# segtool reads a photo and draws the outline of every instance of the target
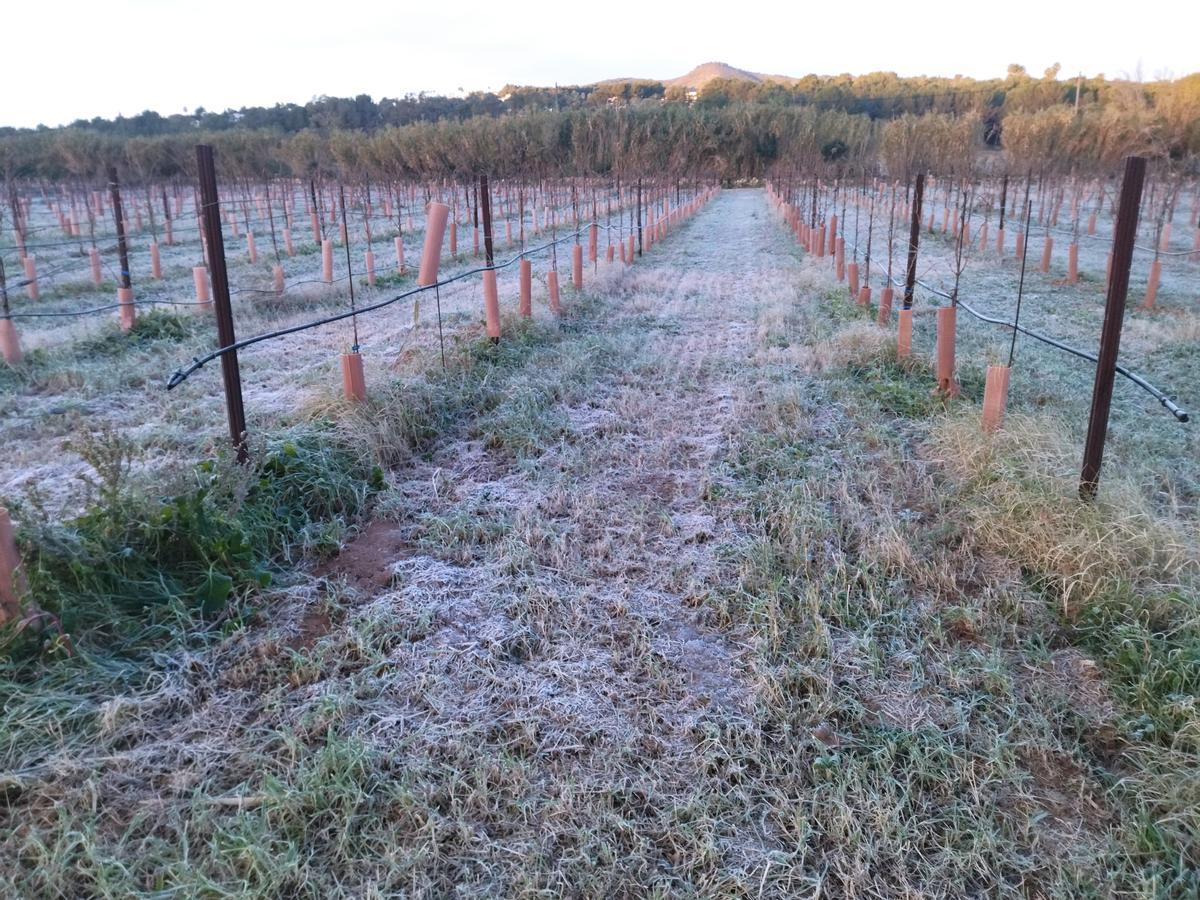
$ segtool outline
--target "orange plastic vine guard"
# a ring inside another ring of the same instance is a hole
[[[332,241],[328,239],[323,239],[321,243],[322,253],[322,280],[327,284],[333,283],[333,256],[332,252],[333,248]]]
[[[120,325],[123,332],[130,332],[136,323],[136,315],[133,288],[118,288],[118,300]]]
[[[375,286],[376,281],[375,262],[373,251],[368,250],[364,252],[364,261],[367,277],[368,286]]]
[[[276,294],[282,295],[285,287],[284,282],[284,274],[282,266],[276,263],[273,267],[273,288]]]
[[[575,290],[580,291],[583,289],[583,249],[581,245],[577,243],[572,247],[572,279]]]
[[[1040,266],[1040,271],[1044,273],[1049,273],[1053,247],[1053,238],[1048,235],[1045,239]]]
[[[438,202],[432,202],[428,206],[424,244],[417,282],[419,286],[428,286],[434,284],[437,280],[441,254],[450,210],[448,205]]]
[[[152,277],[157,280],[162,278],[162,274],[161,261],[158,242],[154,241],[150,245],[151,261],[151,269]]]
[[[955,361],[956,317],[957,309],[951,305],[937,309],[936,375],[939,391],[951,397],[957,397],[961,391],[954,377]]]
[[[24,276],[27,282],[26,286],[26,294],[29,300],[35,301],[39,299],[39,285],[37,279],[36,261],[34,255],[28,255],[23,258],[23,262]]]
[[[551,311],[556,315],[561,314],[561,308],[559,294],[559,289],[557,272],[551,268],[547,275],[547,282]]]
[[[1068,259],[1068,282],[1075,285],[1079,280],[1078,257],[1079,249],[1076,243],[1069,244]]]
[[[848,285],[851,298],[857,298],[859,291],[859,267],[857,263],[852,261],[848,266]]]
[[[493,342],[498,341],[501,333],[497,278],[495,269],[487,269],[482,274],[484,303],[487,335]]]
[[[1142,305],[1143,309],[1150,309],[1154,307],[1155,303],[1161,275],[1161,261],[1155,259],[1151,264],[1146,293]]]
[[[11,319],[0,319],[0,350],[6,363],[12,366],[19,365],[23,359],[19,338],[15,325]]]
[[[204,306],[208,305],[211,301],[206,267],[202,265],[193,267],[193,278],[196,300],[198,304]]]
[[[294,256],[294,244],[291,229],[289,228],[284,228],[283,234],[286,252],[289,258]]]
[[[905,358],[911,355],[912,342],[913,314],[911,309],[901,309],[898,314],[897,353],[898,357]]]
[[[344,396],[348,401],[362,402],[366,400],[365,376],[361,354],[357,352],[350,352],[341,354],[341,364]]]
[[[522,258],[519,264],[519,311],[520,315],[527,318],[532,315],[532,265],[528,259]]]
[[[27,585],[21,567],[21,561],[9,512],[6,508],[0,506],[0,623],[16,619],[20,614],[20,600],[27,590]]]
[[[1005,414],[1010,376],[1010,367],[1002,365],[996,365],[987,367],[982,416],[982,430],[987,433],[993,433],[1001,427]]]
[[[890,286],[882,288],[877,315],[877,324],[882,325],[889,324],[894,295],[894,289]]]

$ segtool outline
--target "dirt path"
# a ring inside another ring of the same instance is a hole
[[[598,728],[614,739],[637,730],[629,699],[642,696],[672,728],[646,730],[654,740],[682,736],[713,708],[733,714],[753,706],[752,689],[741,676],[739,638],[706,623],[705,590],[728,575],[730,550],[741,538],[736,524],[715,516],[706,498],[740,422],[748,378],[752,384],[760,318],[796,298],[794,263],[759,191],[726,193],[689,225],[638,263],[615,301],[606,301],[599,321],[618,357],[570,401],[540,413],[563,422],[562,438],[544,454],[516,465],[476,441],[450,444],[410,472],[400,472],[395,491],[416,515],[374,525],[359,547],[331,566],[330,577],[345,573],[371,599],[364,614],[428,621],[427,636],[411,646],[408,661],[418,670],[474,678],[480,648],[508,648],[537,634],[538,648],[519,651],[519,678],[497,696],[479,695],[457,679],[442,680],[443,688],[461,704],[462,726],[496,713],[471,707],[498,703],[527,708],[534,730],[568,731],[549,742],[578,744]],[[646,694],[643,650],[653,662],[656,696]],[[386,566],[395,572],[395,588],[379,592],[377,571]],[[621,660],[626,648],[640,661],[632,668]]]

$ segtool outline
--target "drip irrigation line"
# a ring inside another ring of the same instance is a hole
[[[1018,322],[986,315],[959,298],[956,302],[950,294],[916,278],[914,282],[928,292],[956,304],[979,321],[1007,328],[1020,333],[1067,353],[1098,364],[1098,356],[1088,351],[1077,348],[1055,338],[1022,325]],[[1174,397],[1157,388],[1143,377],[1118,363],[1115,368],[1118,373],[1148,393],[1156,400],[1180,423],[1190,422],[1190,414],[1175,402]],[[903,279],[890,279],[894,286],[903,287]]]
[[[202,357],[195,358],[189,366],[176,370],[167,383],[167,390],[173,389],[209,362],[226,354],[263,342],[340,321],[356,315],[369,313],[392,305],[402,300],[434,289],[440,305],[440,286],[447,285],[484,272],[505,269],[525,257],[549,249],[553,251],[556,246],[573,238],[577,239],[584,233],[582,228],[547,243],[520,252],[503,263],[473,268],[429,285],[421,286],[376,303],[286,328],[254,336],[217,349]]]
[[[988,316],[976,310],[960,299],[958,305],[980,321],[1012,329],[1077,357],[1098,363],[1098,355],[1075,347],[1014,322]],[[1189,421],[1189,413],[1177,405],[1173,398],[1154,386],[1141,376],[1118,363],[1115,368],[1117,372],[1144,390],[1157,400],[1178,422],[1185,423]]]
[[[117,303],[85,310],[58,312],[28,313],[18,313],[0,314],[0,320],[78,317],[112,311],[131,304]],[[150,298],[131,301],[133,306],[156,306],[160,305],[185,307],[208,306],[195,301],[174,301]]]
[[[72,311],[39,313],[12,312],[6,315],[0,313],[0,319],[57,318],[80,317],[109,311],[120,308],[121,304],[114,304],[89,309]],[[203,303],[196,301],[174,301],[161,299],[147,298],[133,301],[134,305],[163,305],[185,307],[211,306],[212,300]],[[285,286],[285,292],[289,289],[308,284],[329,284],[346,280],[349,275],[335,277],[332,282],[327,282],[322,279],[310,279],[290,283]],[[245,293],[278,294],[274,289],[260,289],[243,288],[229,292],[231,296]]]

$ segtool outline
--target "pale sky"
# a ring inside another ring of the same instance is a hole
[[[791,75],[894,71],[901,75],[1002,77],[1009,62],[1019,62],[1035,75],[1059,61],[1062,75],[1177,76],[1200,70],[1200,6],[1193,0],[1140,0],[1125,11],[1112,0],[1078,4],[1052,0],[833,2],[826,0],[753,4],[732,0],[663,4],[643,2],[426,2],[206,0],[10,0],[5,9],[5,59],[0,90],[0,125],[62,124],[78,118],[135,114],[149,108],[168,115],[201,106],[210,110],[308,100],[318,95],[392,97],[423,91],[447,94],[498,89],[505,84],[575,84],[624,75],[662,79],[678,76],[703,61],[721,61],[758,72]]]

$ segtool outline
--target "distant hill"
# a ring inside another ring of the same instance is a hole
[[[667,86],[679,86],[699,90],[712,81],[718,79],[749,81],[754,83],[775,82],[790,84],[799,80],[792,77],[757,73],[735,67],[723,62],[707,62],[697,66],[684,75],[662,82]]]

